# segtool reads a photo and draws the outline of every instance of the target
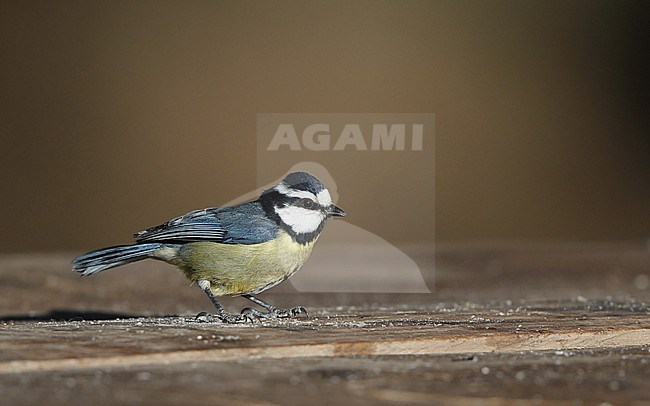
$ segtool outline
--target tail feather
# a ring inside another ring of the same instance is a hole
[[[80,273],[84,276],[88,276],[100,272],[104,270],[145,259],[150,257],[153,252],[162,247],[161,243],[150,243],[148,244],[140,244],[110,247],[92,251],[77,257],[72,262],[73,271]]]

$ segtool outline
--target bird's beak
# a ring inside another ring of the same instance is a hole
[[[345,217],[347,213],[340,208],[334,205],[331,205],[329,209],[328,213],[330,216],[334,216]]]

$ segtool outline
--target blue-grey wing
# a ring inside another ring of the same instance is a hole
[[[219,221],[213,214],[214,209],[204,209],[200,210],[196,210],[168,221],[162,224],[134,234],[135,239],[138,243],[159,242],[179,243],[199,241],[210,241],[221,242],[226,234],[226,230],[221,225]]]
[[[277,233],[277,226],[265,216],[260,205],[254,201],[237,206],[220,208],[211,208],[196,210],[178,217],[158,226],[134,234],[137,242],[156,242],[183,243],[201,241],[209,241],[230,244],[256,244],[274,238]]]
[[[215,214],[223,227],[227,232],[223,240],[224,243],[243,244],[256,244],[268,241],[274,239],[277,235],[279,228],[277,224],[266,216],[260,203],[256,201],[234,206],[217,209]]]

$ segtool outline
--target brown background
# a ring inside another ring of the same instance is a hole
[[[644,2],[294,2],[3,1],[0,5],[1,55],[0,181],[2,217],[0,252],[89,248],[128,241],[129,233],[193,209],[223,203],[256,188],[256,114],[267,112],[354,113],[358,112],[405,113],[431,112],[436,114],[436,240],[537,239],[582,240],[648,238],[650,226],[650,147],[648,124],[647,10]],[[356,177],[354,162],[344,161],[332,172],[351,221],[399,241],[428,239],[425,228],[410,230],[377,218],[377,204],[368,204],[368,196],[391,208],[405,197],[391,195],[391,184],[429,182],[434,174],[403,171],[390,178]],[[434,210],[406,212],[432,224]]]

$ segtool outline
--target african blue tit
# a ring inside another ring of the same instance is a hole
[[[73,270],[87,276],[115,267],[148,258],[164,261],[177,266],[192,283],[196,282],[214,304],[217,318],[225,322],[233,322],[251,319],[251,314],[256,317],[291,317],[307,311],[301,306],[289,309],[279,309],[253,296],[275,286],[288,278],[301,268],[309,256],[328,219],[333,216],[346,216],[345,212],[334,204],[329,191],[317,178],[306,172],[295,172],[289,174],[275,186],[263,192],[257,200],[234,206],[196,210],[135,234],[136,244],[110,247],[92,251],[75,258],[72,262]],[[265,311],[246,309],[239,315],[229,314],[215,298],[224,295],[241,296],[263,307]]]

